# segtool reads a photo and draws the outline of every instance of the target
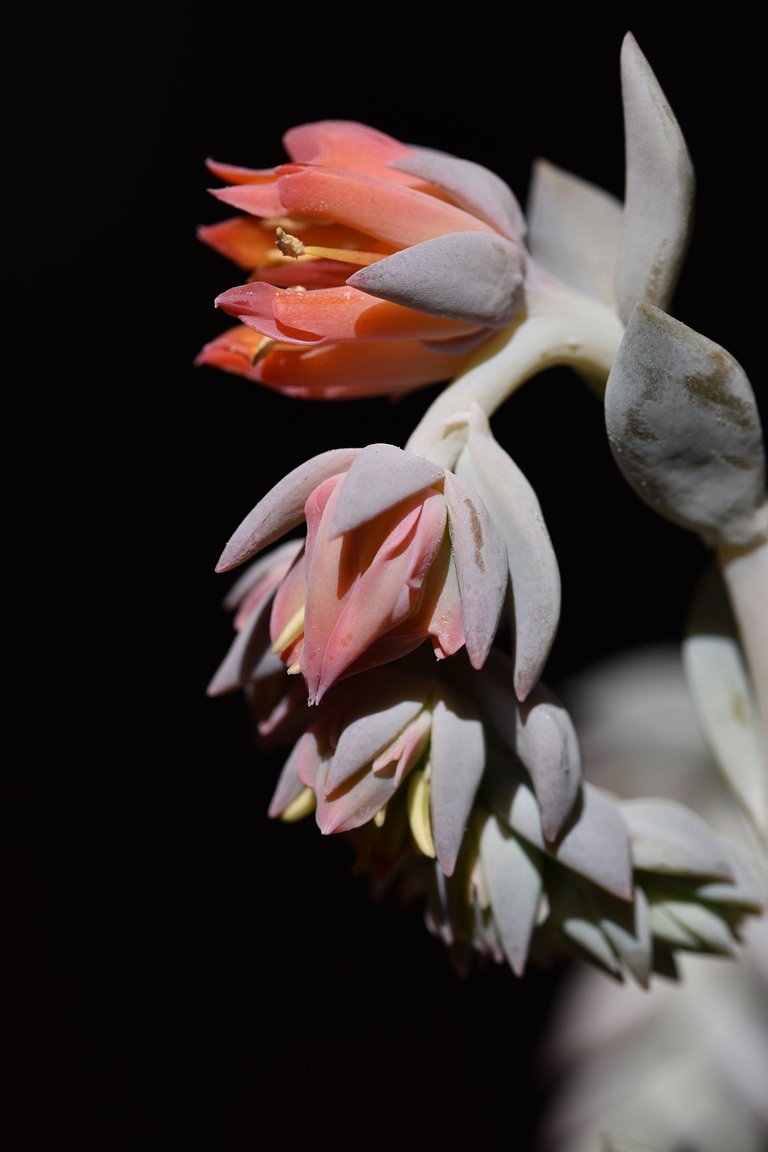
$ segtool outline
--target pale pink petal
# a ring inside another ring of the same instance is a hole
[[[307,290],[313,291],[326,288],[338,287],[345,284],[353,267],[350,263],[323,258],[294,260],[274,264],[269,264],[253,270],[249,278],[249,283],[261,281],[277,287]]]
[[[446,356],[416,341],[403,340],[380,342],[359,341],[309,346],[276,347],[252,369],[241,358],[237,364],[230,356],[224,366],[231,371],[244,371],[266,386],[291,396],[302,398],[332,399],[362,396],[398,396],[422,387],[443,381],[463,370],[471,355],[458,348],[456,356]],[[215,363],[219,353],[210,344],[205,363]]]
[[[234,183],[221,188],[212,188],[208,190],[215,198],[231,207],[236,208],[251,215],[270,219],[283,217],[286,213],[281,199],[279,179],[275,174],[271,173],[267,181]]]
[[[228,372],[257,379],[258,368],[253,365],[260,349],[265,343],[264,336],[244,325],[240,324],[226,330],[204,345],[194,360],[195,366],[209,365]]]
[[[397,661],[411,654],[423,644],[428,635],[427,623],[422,623],[418,613],[406,620],[404,624],[389,631],[371,642],[358,658],[347,667],[338,679],[345,680],[358,674]]]
[[[277,339],[288,340],[288,333],[294,340],[309,342],[315,339],[338,340],[443,339],[472,332],[476,326],[466,321],[430,316],[425,313],[382,300],[347,285],[303,292],[279,291],[271,297],[271,315],[266,310],[267,295],[250,301],[247,289],[259,286],[252,284],[223,293],[216,302],[220,307]]]
[[[365,173],[397,183],[413,182],[405,173],[390,172],[387,166],[389,162],[407,156],[410,148],[378,130],[358,122],[345,120],[324,120],[301,125],[288,130],[283,137],[284,148],[294,162],[310,164]]]
[[[396,786],[400,786],[410,770],[420,760],[429,744],[432,725],[431,713],[423,710],[405,728],[389,747],[384,750],[372,763],[371,770],[376,774],[391,776]],[[391,769],[394,764],[394,773]]]
[[[320,742],[314,730],[310,729],[301,736],[293,750],[295,773],[303,784],[315,791],[318,785],[318,779],[322,779],[327,769],[327,760]]]
[[[494,232],[492,228],[469,213],[424,192],[369,177],[328,169],[304,168],[281,175],[279,182],[279,193],[284,211],[339,221],[396,247],[404,247],[451,232],[475,231]],[[242,201],[235,206],[243,207],[243,194],[256,192],[256,185],[238,189]],[[259,211],[260,216],[271,214]]]
[[[275,250],[274,229],[265,229],[261,222],[247,216],[238,216],[212,224],[199,227],[197,233],[198,239],[244,269],[253,269],[264,262],[268,252]]]
[[[231,184],[274,182],[274,168],[255,169],[219,162],[209,157],[206,161],[206,165],[211,172],[221,180]]]
[[[282,296],[291,296],[295,294],[261,281],[251,281],[245,284],[233,287],[218,295],[214,302],[216,306],[264,336],[281,342],[301,344],[313,343],[322,338],[322,333],[295,329],[284,321],[279,322],[275,315]],[[322,290],[300,295],[321,296]]]
[[[332,450],[320,454],[300,465],[275,485],[242,522],[228,543],[216,568],[220,572],[233,568],[249,559],[259,551],[301,523],[304,518],[304,506],[308,496],[321,482],[348,469],[360,449],[349,448]]]
[[[333,492],[321,517],[312,505],[314,494],[307,503],[307,580],[310,591],[305,618],[305,639],[301,662],[311,701],[319,701],[333,682],[362,654],[371,642],[405,620],[418,605],[424,580],[444,536],[444,502],[440,495],[403,501],[396,513],[390,513],[374,523],[342,537],[329,536],[339,490]]]

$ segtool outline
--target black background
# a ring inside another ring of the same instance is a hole
[[[162,22],[159,9],[129,4],[110,11],[28,4],[10,20],[5,39],[6,141],[11,162],[6,191],[9,394],[9,570],[21,579],[6,615],[28,658],[14,677],[23,736],[10,760],[12,843],[9,910],[12,1094],[20,1124],[13,1149],[48,1148],[51,1140],[119,1152],[229,1152],[326,1140],[341,1148],[471,1142],[490,1150],[528,1150],[547,1098],[535,1057],[559,975],[532,970],[521,980],[495,967],[460,981],[415,912],[371,905],[342,842],[321,839],[311,821],[290,828],[268,821],[266,808],[280,760],[254,753],[241,698],[207,699],[205,686],[230,641],[230,622],[220,605],[229,580],[212,572],[227,537],[268,486],[315,451],[381,439],[402,445],[433,394],[322,405],[291,401],[192,362],[200,346],[228,324],[211,302],[240,275],[195,239],[195,227],[225,215],[206,192],[205,156],[261,168],[282,160],[281,133],[294,124],[326,117],[360,119],[402,139],[461,154],[499,172],[524,202],[532,159],[538,154],[622,196],[623,152],[618,57],[623,32],[634,30],[681,122],[699,179],[696,231],[673,310],[739,358],[764,402],[760,268],[764,113],[756,31],[732,16],[670,28],[665,14],[557,17],[476,5],[453,15],[369,7],[351,16],[211,4]],[[553,371],[526,386],[494,419],[494,430],[538,491],[564,574],[563,619],[546,678],[554,685],[601,655],[644,641],[679,637],[687,595],[705,556],[697,541],[651,515],[620,480],[607,451],[599,405],[570,373]]]

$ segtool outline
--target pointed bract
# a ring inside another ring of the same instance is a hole
[[[298,526],[305,518],[304,505],[312,490],[329,477],[347,470],[360,449],[330,449],[301,464],[275,485],[242,522],[228,543],[216,567],[217,572],[227,571],[243,563],[287,532]]]
[[[723,348],[651,305],[641,304],[633,311],[607,382],[605,396],[605,419],[611,450],[624,477],[642,499],[664,517],[691,530],[712,546],[746,547],[768,537],[768,509],[765,486],[765,459],[760,418],[753,390],[741,366]]]
[[[621,318],[627,322],[637,302],[646,302],[665,309],[669,304],[688,248],[693,220],[695,177],[686,145],[675,116],[634,36],[626,34],[621,48],[621,73],[624,120],[626,167],[623,217],[615,277],[615,297]]]
[[[347,473],[334,515],[331,530],[334,536],[356,529],[394,507],[402,501],[440,483],[445,471],[425,458],[406,452],[390,444],[373,444],[365,447],[353,461]]]
[[[446,473],[444,484],[445,500],[448,511],[448,520],[460,594],[466,646],[473,667],[478,668],[484,664],[496,634],[503,607],[509,580],[507,549],[492,517],[484,504],[468,486],[451,473]]]
[[[480,855],[483,874],[488,890],[494,919],[506,958],[516,975],[521,976],[524,972],[530,942],[542,894],[542,878],[531,850],[510,831],[502,826],[496,818],[488,817],[481,834]]]
[[[486,755],[483,725],[479,715],[470,708],[469,702],[444,691],[443,698],[436,700],[433,711],[430,755],[431,773],[431,817],[432,831],[439,864],[446,876],[453,873],[464,834],[485,766]]]
[[[618,808],[630,833],[632,857],[635,867],[653,872],[716,878],[727,880],[733,877],[729,861],[708,825],[701,817],[681,804],[662,798],[648,798],[622,801],[618,802]]]
[[[501,328],[510,322],[523,306],[525,257],[519,246],[500,236],[470,232],[447,234],[401,250],[354,273],[346,282],[381,299],[446,319],[462,320],[489,329]],[[462,267],[462,277],[451,275],[456,267]]]
[[[459,459],[456,470],[459,477],[467,479],[478,493],[505,541],[511,582],[512,621],[515,666],[514,683],[518,699],[524,700],[540,676],[552,646],[559,621],[561,594],[559,567],[536,494],[524,475],[492,435],[488,419],[476,403],[469,412],[469,434],[467,446]]]
[[[481,165],[443,152],[426,148],[414,148],[407,157],[391,161],[390,168],[418,176],[446,191],[458,205],[483,220],[509,239],[519,242],[525,237],[526,223],[520,205],[508,185],[493,172]]]
[[[527,210],[528,226],[528,246],[535,261],[564,282],[594,298],[611,305],[614,300],[614,273],[622,221],[622,206],[620,201],[604,190],[540,158],[534,164]]]

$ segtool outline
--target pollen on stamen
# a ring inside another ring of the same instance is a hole
[[[278,226],[275,231],[275,243],[281,254],[286,257],[297,258],[305,254],[305,247],[302,241],[296,236],[285,231],[282,227]]]
[[[297,260],[302,257],[310,258],[319,258],[352,264],[359,267],[366,266],[379,261],[383,258],[381,253],[352,249],[311,245],[307,245],[298,237],[286,231],[279,225],[275,231],[275,242],[280,254],[284,257]],[[279,259],[276,253],[275,258]]]

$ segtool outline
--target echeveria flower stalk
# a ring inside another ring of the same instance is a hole
[[[490,416],[525,380],[555,365],[570,366],[601,393],[635,302],[643,300],[666,308],[673,294],[690,238],[695,187],[693,170],[677,120],[635,38],[627,33],[621,49],[621,74],[625,127],[625,195],[623,204],[601,189],[542,160],[536,163],[526,212],[528,220],[525,313],[479,348],[471,361],[433,403],[405,445],[408,449],[427,454],[451,467],[463,435],[449,426],[451,415],[475,402]]]

